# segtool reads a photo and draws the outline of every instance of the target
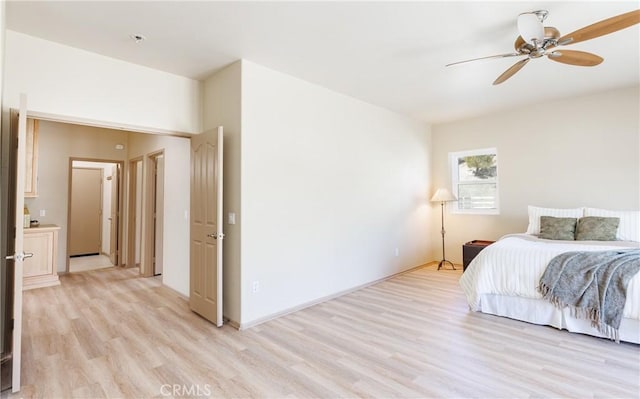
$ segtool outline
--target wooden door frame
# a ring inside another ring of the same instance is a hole
[[[141,215],[137,215],[136,210],[137,194],[136,189],[137,181],[143,177],[144,173],[144,156],[140,156],[128,160],[128,172],[127,176],[128,188],[127,223],[127,256],[126,267],[136,267],[136,261],[135,257],[136,247],[136,226],[135,224],[136,216],[143,216]],[[138,176],[136,163],[141,162],[141,176]]]
[[[141,246],[140,274],[145,277],[152,277],[154,274],[154,267],[153,263],[155,239],[155,233],[153,213],[156,199],[155,180],[156,158],[165,154],[165,150],[161,149],[147,154],[143,158],[143,177],[142,223]]]
[[[72,181],[73,161],[104,163],[116,164],[122,173],[124,169],[125,161],[119,160],[93,158],[79,157],[70,157],[68,164],[68,183],[67,206],[66,252],[66,259],[65,272],[69,273],[70,258],[69,254],[70,242],[71,210]],[[123,235],[123,211],[123,200],[122,179],[119,179],[118,186],[118,199],[117,207],[118,211],[117,232],[116,266],[120,266],[124,263],[122,261]],[[100,228],[100,233],[102,236],[102,232]]]
[[[155,156],[154,158],[155,176],[153,186],[154,184],[154,192],[155,196],[153,206],[155,216],[154,221],[153,248],[153,265],[152,276],[163,275],[163,270],[157,273],[159,263],[163,269],[164,239],[164,208],[165,192],[164,188],[165,178],[165,157],[164,153]],[[162,168],[160,168],[160,164],[162,164]]]
[[[119,228],[118,223],[118,216],[121,210],[118,207],[118,200],[120,193],[120,181],[122,178],[122,171],[117,164],[114,168],[113,166],[110,171],[111,175],[105,179],[110,181],[110,201],[109,217],[108,219],[110,224],[109,235],[109,248],[107,256],[108,256],[113,264],[118,264],[119,261],[118,256],[118,245],[117,240],[118,236],[117,232]],[[116,184],[114,187],[114,180]]]

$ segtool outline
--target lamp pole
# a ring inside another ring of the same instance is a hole
[[[451,265],[452,270],[456,270],[452,262],[447,260],[445,254],[445,234],[446,232],[444,226],[444,213],[445,203],[448,201],[454,201],[458,199],[446,188],[438,188],[435,193],[431,199],[431,202],[441,202],[441,225],[442,247],[442,259],[439,263],[437,269],[440,270],[447,263]]]
[[[437,270],[439,270],[447,263],[451,265],[452,269],[452,270],[456,270],[455,267],[452,262],[446,260],[445,251],[445,234],[446,232],[444,226],[444,211],[445,201],[441,201],[441,225],[442,247],[442,260],[439,262]]]

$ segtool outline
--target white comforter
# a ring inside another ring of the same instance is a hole
[[[624,248],[639,247],[640,243],[619,241],[610,242],[584,241],[557,241],[540,239],[532,235],[520,234],[513,234],[502,238],[479,253],[467,268],[460,280],[460,284],[467,297],[468,303],[472,310],[476,311],[480,309],[481,295],[486,294],[493,294],[541,299],[542,297],[537,290],[540,279],[547,265],[552,258],[564,252],[573,251],[597,251]],[[640,272],[629,283],[623,317],[640,320]]]

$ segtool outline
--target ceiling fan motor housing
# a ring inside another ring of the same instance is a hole
[[[522,54],[529,54],[534,53],[536,49],[545,49],[557,46],[557,40],[560,36],[560,32],[554,27],[544,27],[544,39],[540,42],[536,42],[536,45],[530,44],[525,41],[522,36],[518,36],[514,44],[514,47],[516,51]]]

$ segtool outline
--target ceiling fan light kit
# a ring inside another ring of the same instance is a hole
[[[520,14],[517,19],[517,25],[519,34],[514,43],[515,53],[509,53],[477,58],[447,64],[446,67],[478,60],[524,56],[528,57],[517,62],[500,75],[492,84],[496,85],[502,83],[515,74],[531,60],[545,56],[549,59],[561,63],[577,66],[594,66],[599,64],[603,61],[602,57],[588,52],[572,50],[551,50],[559,47],[592,39],[612,33],[640,23],[640,10],[635,10],[600,21],[563,36],[556,27],[546,27],[542,24],[548,15],[548,10],[538,10]]]
[[[517,24],[520,35],[523,38],[525,42],[535,46],[539,42],[543,42],[545,35],[544,28],[542,23],[548,14],[548,11],[544,10],[532,11],[534,12],[523,13],[518,16]]]

